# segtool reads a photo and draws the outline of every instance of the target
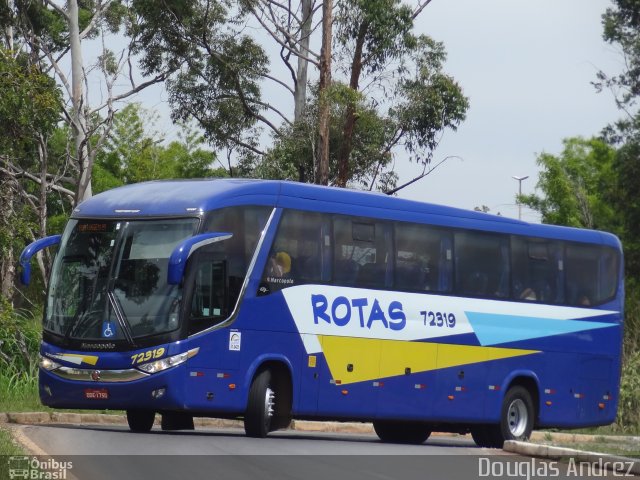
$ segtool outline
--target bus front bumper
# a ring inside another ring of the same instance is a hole
[[[103,409],[137,409],[172,410],[184,408],[184,387],[186,372],[186,365],[179,365],[165,371],[149,374],[134,369],[128,370],[61,369],[50,371],[40,368],[39,375],[39,392],[42,403],[52,408]]]

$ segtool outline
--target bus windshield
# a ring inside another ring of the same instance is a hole
[[[198,222],[196,218],[137,221],[71,220],[66,229],[53,267],[44,323],[44,330],[70,338],[113,340],[141,337],[169,332],[178,328],[178,307],[181,295],[180,287],[167,284],[168,259],[176,244],[193,234]]]

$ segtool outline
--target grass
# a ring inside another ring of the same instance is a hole
[[[41,405],[38,394],[37,372],[22,372],[7,370],[0,370],[0,411],[9,412],[42,411],[46,408]]]
[[[0,426],[0,462],[3,456],[18,455],[24,455],[27,453],[19,446],[18,446],[12,438],[10,432]]]
[[[636,442],[631,443],[619,442],[615,442],[607,439],[603,442],[597,441],[582,443],[578,442],[568,443],[560,443],[554,442],[553,445],[555,446],[605,454],[609,454],[629,458],[640,459],[640,445]]]
[[[609,427],[599,427],[601,428],[585,429],[577,431],[574,430],[566,433],[580,433],[593,435],[592,440],[582,441],[565,441],[554,439],[550,432],[546,432],[541,443],[552,446],[613,455],[631,458],[640,459],[640,441],[635,437],[628,435],[620,435],[618,431],[613,430]]]
[[[58,412],[63,411],[77,413],[93,413],[116,414],[122,414],[124,411],[116,410],[87,410],[71,409],[67,410],[53,409],[42,405],[39,397],[37,371],[31,373],[0,370],[0,412]]]

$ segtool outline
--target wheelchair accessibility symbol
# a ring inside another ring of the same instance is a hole
[[[105,338],[110,338],[114,336],[115,336],[115,326],[112,322],[106,321],[107,322],[103,322],[102,329],[102,337]]]

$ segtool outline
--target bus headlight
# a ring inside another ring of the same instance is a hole
[[[61,367],[61,364],[58,363],[54,361],[49,358],[42,356],[40,356],[39,364],[40,368],[41,368],[47,371],[51,371]]]
[[[183,363],[197,354],[200,348],[195,348],[186,352],[176,355],[140,365],[137,368],[147,373],[153,374],[173,367]]]

